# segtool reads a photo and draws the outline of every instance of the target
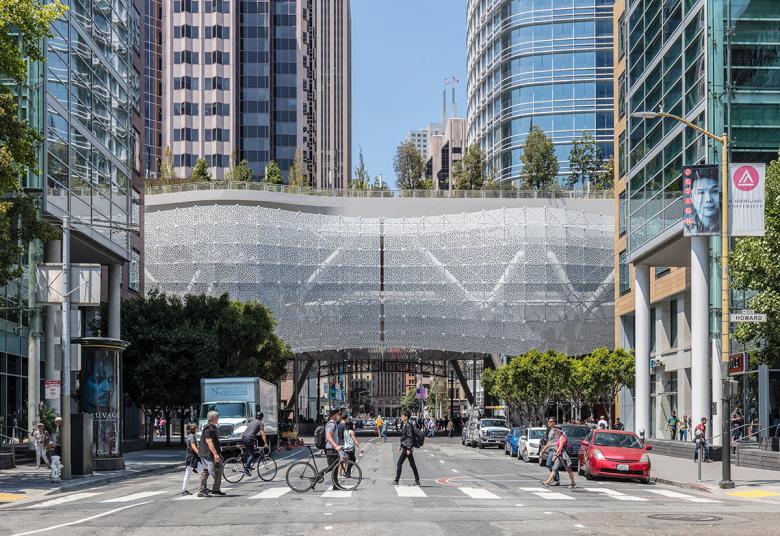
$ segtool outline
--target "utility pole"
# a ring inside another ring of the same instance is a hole
[[[61,341],[62,351],[61,384],[62,388],[61,395],[62,428],[60,434],[63,467],[61,475],[61,479],[68,480],[72,477],[71,466],[72,457],[71,438],[71,376],[70,327],[70,283],[69,279],[70,263],[70,215],[64,215],[62,219],[62,269],[63,289]]]

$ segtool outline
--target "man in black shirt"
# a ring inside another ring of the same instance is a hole
[[[206,468],[202,472],[198,497],[206,497],[211,494],[221,496],[227,495],[220,490],[223,470],[223,459],[220,444],[217,425],[218,423],[219,413],[213,410],[208,412],[207,419],[209,420],[203,429],[199,446],[199,455]],[[207,486],[208,474],[211,474],[214,481],[210,493]]]
[[[410,412],[405,409],[402,413],[402,425],[401,440],[399,449],[400,455],[397,462],[396,475],[393,485],[398,485],[404,461],[408,459],[413,472],[416,486],[420,485],[418,472],[413,455],[414,443],[414,437],[415,431],[412,424],[409,422]]]
[[[245,475],[250,476],[252,466],[258,455],[255,447],[257,438],[261,436],[265,448],[269,447],[264,430],[264,425],[263,421],[264,413],[258,412],[255,419],[251,420],[240,438],[246,447],[247,457],[245,464]]]

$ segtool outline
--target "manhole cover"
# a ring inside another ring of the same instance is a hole
[[[654,514],[647,517],[651,519],[667,521],[689,522],[692,523],[701,523],[721,521],[723,518],[718,516],[710,515],[682,514]]]

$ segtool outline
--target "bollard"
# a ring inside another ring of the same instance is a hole
[[[60,456],[54,455],[51,458],[50,466],[51,470],[51,482],[61,481],[61,471]]]

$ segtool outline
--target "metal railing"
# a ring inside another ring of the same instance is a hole
[[[558,189],[550,190],[489,189],[479,190],[406,190],[337,188],[331,189],[318,189],[302,187],[293,187],[262,182],[206,181],[202,182],[187,182],[146,186],[146,194],[151,195],[199,191],[224,190],[253,191],[327,197],[370,198],[428,198],[451,199],[590,199],[605,200],[614,198],[614,190],[592,190],[588,192]]]

